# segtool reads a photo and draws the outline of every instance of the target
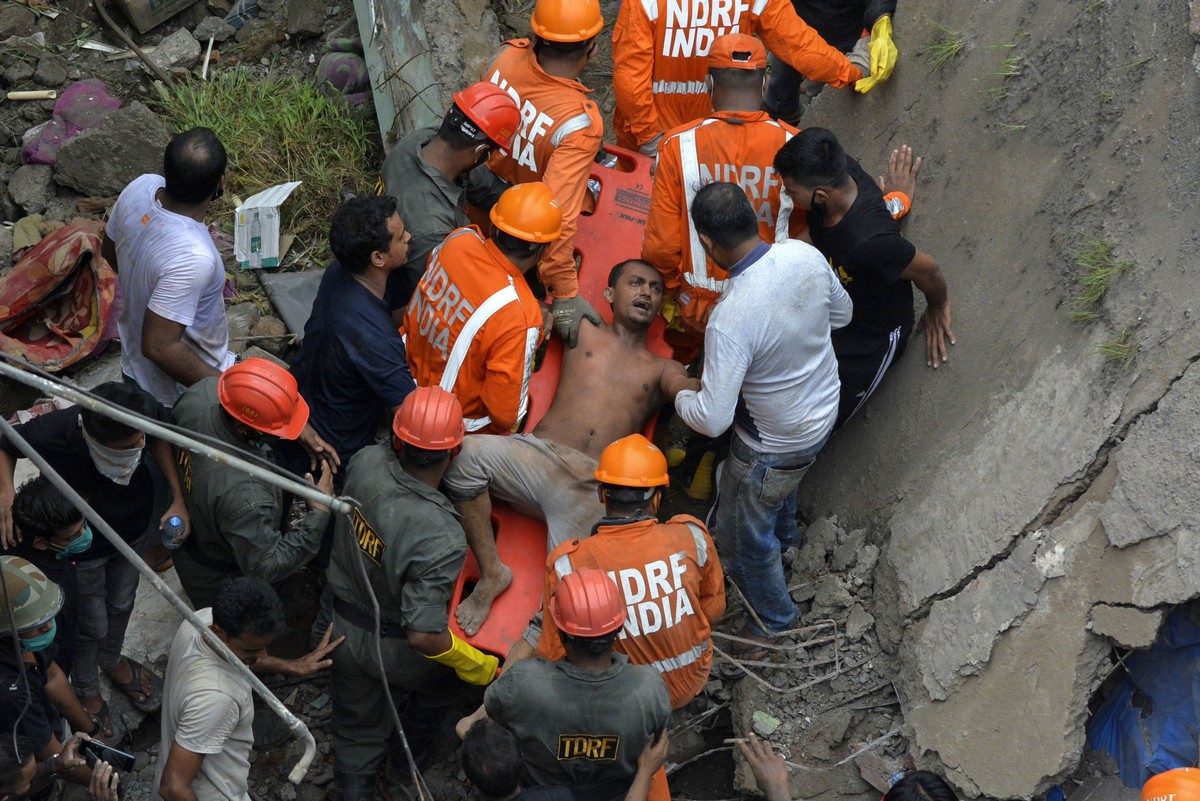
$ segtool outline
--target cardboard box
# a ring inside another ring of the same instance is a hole
[[[195,4],[199,0],[114,0],[117,7],[129,20],[139,33],[145,33],[161,23]]]
[[[278,267],[281,255],[280,238],[279,210],[283,203],[302,182],[297,181],[275,185],[247,199],[235,210],[234,241],[235,257],[242,269],[252,269]]]

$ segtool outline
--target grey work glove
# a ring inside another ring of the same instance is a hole
[[[855,46],[846,56],[850,63],[860,69],[864,78],[870,77],[871,71],[870,36],[864,36],[858,40]]]
[[[663,138],[664,134],[661,132],[651,139],[639,146],[639,150],[642,154],[653,158],[657,156],[659,146]]]
[[[582,321],[586,318],[596,325],[602,325],[602,319],[592,306],[581,295],[571,298],[555,298],[551,305],[551,313],[554,319],[553,329],[566,343],[570,348],[574,348],[578,343],[579,331]]]

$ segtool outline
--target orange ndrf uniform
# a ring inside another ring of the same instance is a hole
[[[628,655],[632,663],[654,666],[660,672],[669,690],[672,708],[681,709],[701,691],[707,682],[712,659],[711,626],[725,611],[724,579],[715,547],[702,522],[687,515],[677,515],[661,525],[655,518],[619,523],[601,522],[591,537],[565,542],[549,554],[542,609],[546,609],[563,576],[587,566],[607,572],[623,593],[628,614],[615,648]],[[552,661],[566,655],[553,615],[545,614],[536,654]]]
[[[718,180],[739,184],[746,193],[756,213],[761,238],[770,243],[797,237],[807,227],[804,213],[793,213],[793,203],[782,191],[782,182],[772,165],[775,154],[798,130],[773,119],[765,112],[722,111],[670,133],[659,149],[658,161],[641,256],[662,273],[668,291],[677,301],[686,333],[679,337],[679,347],[700,347],[708,317],[722,290],[728,274],[705,256],[690,217],[691,201],[700,187]],[[680,332],[670,331],[669,338]]]
[[[664,132],[708,115],[713,108],[706,83],[707,68],[705,58],[715,37],[730,33],[759,34],[768,48],[805,76],[840,89],[863,77],[861,71],[799,18],[789,0],[626,0],[621,7],[613,33],[613,84],[616,97],[614,120],[618,144],[634,149]]]
[[[474,226],[454,230],[431,254],[429,264],[407,308],[404,323],[408,364],[418,386],[438,385],[454,394],[461,403],[468,432],[507,433],[513,430],[528,408],[528,387],[535,353],[542,336],[542,309],[519,270]]]
[[[571,298],[578,295],[578,279],[574,260],[573,240],[579,214],[583,206],[590,170],[602,142],[603,124],[595,103],[588,98],[589,89],[577,81],[548,75],[539,64],[528,39],[506,41],[481,70],[481,79],[493,82],[509,93],[517,103],[521,114],[520,127],[507,154],[496,152],[488,162],[489,168],[499,177],[511,184],[539,181],[546,183],[559,203],[563,218],[561,236],[544,257],[539,267],[539,275],[548,292],[555,298]]]

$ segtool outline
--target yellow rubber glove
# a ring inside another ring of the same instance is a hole
[[[892,40],[892,22],[889,16],[885,15],[878,18],[871,30],[869,46],[871,65],[871,74],[855,83],[855,90],[860,93],[865,93],[890,77],[898,58],[898,50]]]
[[[427,657],[454,670],[460,679],[468,683],[479,686],[489,685],[495,677],[498,669],[499,662],[496,656],[486,654],[458,638],[451,631],[452,644],[448,650],[440,654]]]
[[[663,298],[660,310],[660,314],[665,320],[667,329],[675,330],[681,332],[686,330],[683,325],[681,318],[681,313],[676,299],[668,295]]]

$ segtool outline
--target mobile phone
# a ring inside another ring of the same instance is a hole
[[[89,740],[80,743],[80,750],[85,756],[92,759],[88,761],[106,761],[121,772],[132,772],[135,764],[135,759],[134,755],[96,740]]]

